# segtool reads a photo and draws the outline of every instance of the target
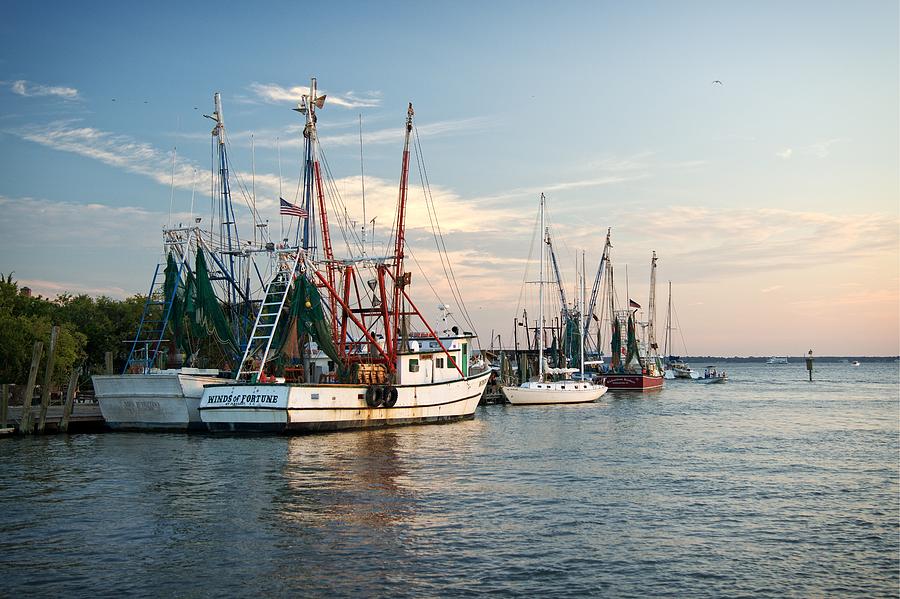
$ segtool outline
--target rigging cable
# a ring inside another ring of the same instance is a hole
[[[426,206],[430,205],[430,210],[434,211],[434,221],[432,225],[432,230],[435,235],[435,240],[438,245],[439,254],[443,249],[442,266],[446,257],[445,273],[448,277],[448,281],[466,322],[473,331],[476,329],[461,294],[452,266],[441,229],[440,224],[437,220],[437,214],[427,175],[427,170],[424,163],[424,154],[422,150],[417,127],[414,127],[415,136],[414,145],[426,199]]]

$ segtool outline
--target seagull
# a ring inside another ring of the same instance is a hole
[[[722,81],[718,80],[714,80],[712,83],[714,84],[723,85]]]

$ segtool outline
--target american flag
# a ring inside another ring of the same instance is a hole
[[[283,215],[295,216],[301,218],[309,217],[307,211],[301,207],[291,203],[280,197],[280,214]]]

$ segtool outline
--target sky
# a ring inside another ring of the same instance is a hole
[[[220,91],[238,203],[255,181],[257,205],[276,232],[278,194],[294,200],[300,168],[301,117],[291,110],[314,76],[327,99],[317,121],[321,145],[350,217],[362,222],[360,135],[362,129],[367,220],[375,216],[375,242],[384,243],[396,200],[407,103],[413,101],[427,176],[456,280],[484,347],[493,336],[510,346],[513,319],[534,294],[523,291],[540,194],[546,194],[548,219],[570,298],[575,294],[575,266],[583,251],[590,284],[610,227],[618,292],[643,304],[648,300],[651,251],[657,252],[657,324],[664,322],[669,280],[678,321],[677,353],[709,355],[897,355],[900,351],[900,22],[897,2],[602,2],[416,2],[234,3],[6,2],[0,22],[0,270],[49,298],[63,292],[124,297],[146,291],[161,249],[161,227],[209,211],[210,131],[213,93]],[[411,168],[408,234],[417,303],[433,318],[441,302],[458,312],[435,250],[417,162]]]

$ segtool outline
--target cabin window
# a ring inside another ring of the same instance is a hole
[[[409,372],[418,372],[419,370],[419,360],[417,359],[410,359],[409,362]]]
[[[444,359],[442,358],[436,358],[436,368],[444,368]]]

